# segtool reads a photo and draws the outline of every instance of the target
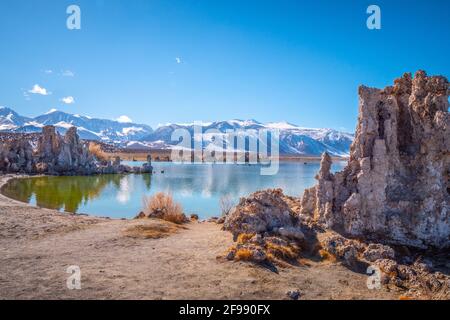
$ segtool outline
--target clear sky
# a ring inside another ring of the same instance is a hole
[[[424,69],[430,74],[450,75],[450,1],[342,0],[329,1],[201,0],[0,0],[0,106],[7,106],[26,116],[34,116],[55,108],[63,111],[111,119],[126,115],[136,122],[155,126],[160,123],[241,119],[256,119],[262,122],[285,121],[308,127],[327,127],[354,131],[357,114],[357,87],[361,84],[383,88],[404,72]],[[369,30],[366,26],[366,9],[372,3],[381,7],[382,30]],[[81,30],[67,30],[66,25],[66,7],[75,3],[81,7]]]

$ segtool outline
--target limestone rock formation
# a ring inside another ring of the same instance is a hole
[[[152,164],[152,158],[150,154],[148,155],[147,156],[147,162],[143,164],[141,169],[141,173],[152,173],[153,169]]]
[[[322,255],[324,251],[333,258],[337,259],[350,268],[357,270],[361,272],[374,271],[374,277],[378,280],[380,285],[384,285],[394,290],[399,290],[411,298],[423,298],[424,296],[428,298],[447,300],[450,298],[450,277],[432,266],[434,264],[426,259],[422,259],[422,253],[417,253],[411,256],[411,252],[408,251],[408,255],[404,256],[394,251],[391,247],[375,243],[366,243],[356,240],[348,239],[338,234],[331,232],[331,234],[327,235],[321,239]]]
[[[11,134],[0,139],[0,172],[7,173],[43,174],[58,175],[80,175],[103,174],[126,173],[150,173],[154,170],[149,162],[140,167],[131,167],[120,164],[120,158],[115,159],[113,163],[109,162],[103,163],[97,160],[92,152],[90,152],[87,143],[81,140],[78,135],[76,126],[69,128],[64,136],[56,132],[55,127],[51,126],[45,126],[41,134],[33,136],[18,134]]]
[[[242,198],[239,203],[227,216],[224,223],[223,229],[232,232],[235,238],[240,234],[273,232],[278,232],[279,228],[284,228],[282,232],[288,233],[294,235],[296,231],[292,229],[295,225],[295,214],[290,208],[281,189],[275,189],[256,192],[246,198]]]
[[[423,71],[418,71],[413,78],[409,73],[396,80],[394,86],[380,90],[363,86],[359,87],[360,107],[356,138],[352,145],[350,159],[344,170],[335,174],[330,173],[331,158],[324,153],[316,187],[306,190],[302,200],[301,214],[312,216],[317,221],[347,236],[377,240],[385,242],[421,247],[433,246],[442,248],[450,246],[450,119],[448,108],[449,83],[445,77],[439,76],[428,77]]]
[[[8,173],[22,172],[23,173],[31,173],[33,170],[33,150],[31,144],[26,140],[22,140],[17,142],[7,141],[1,143],[0,148],[0,171]]]
[[[77,133],[77,127],[70,127],[63,138],[55,131],[55,127],[51,126],[47,126],[43,128],[43,133],[39,139],[36,154],[36,167],[38,173],[61,174],[92,174],[96,172],[96,162],[94,158],[90,153],[85,145],[81,142]]]
[[[45,161],[54,161],[55,155],[59,154],[60,148],[60,144],[61,140],[58,133],[56,132],[55,127],[51,126],[45,126],[42,131],[42,135],[38,141],[37,153],[39,156],[39,158]]]
[[[288,196],[284,195],[281,189],[271,189],[267,190],[255,192],[246,198],[242,198],[237,206],[234,207],[225,217],[223,229],[229,231],[233,234],[236,244],[229,249],[226,258],[229,260],[243,260],[258,263],[278,264],[283,265],[283,261],[290,263],[298,258],[301,251],[300,247],[304,244],[306,237],[301,224],[298,218],[298,212],[292,209],[297,207],[298,201]],[[306,232],[309,229],[305,227]]]

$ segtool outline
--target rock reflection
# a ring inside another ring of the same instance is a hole
[[[128,176],[120,175],[100,175],[98,176],[52,177],[54,176],[19,179],[14,179],[7,183],[2,189],[2,193],[11,198],[24,202],[29,202],[34,199],[37,206],[74,213],[78,212],[80,205],[99,197],[104,189],[110,185],[124,193],[124,187],[129,185]],[[141,175],[148,176],[146,184],[150,190],[150,175]],[[125,193],[121,197],[128,197]]]

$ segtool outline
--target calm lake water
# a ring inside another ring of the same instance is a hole
[[[314,178],[318,171],[320,166],[319,162],[298,163],[294,162],[280,163],[279,174],[271,176],[262,176],[258,165],[215,164],[189,164],[153,163],[155,174],[131,175],[111,175],[72,177],[43,177],[19,179],[12,180],[2,188],[2,193],[9,197],[38,206],[63,211],[115,218],[134,218],[142,209],[142,198],[160,191],[169,192],[174,196],[175,200],[181,203],[186,214],[197,213],[201,219],[220,215],[220,198],[225,195],[231,198],[236,204],[241,196],[245,196],[255,191],[270,188],[282,188],[286,194],[293,196],[300,196],[306,188],[313,186],[315,182]],[[334,172],[340,170],[345,166],[345,162],[335,162],[332,168]],[[132,165],[139,165],[143,163],[126,163]]]

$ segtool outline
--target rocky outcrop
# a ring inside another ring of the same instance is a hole
[[[227,260],[277,264],[296,262],[309,255],[342,264],[358,272],[369,274],[368,287],[382,285],[405,294],[406,298],[448,299],[450,292],[450,279],[448,275],[448,248],[450,244],[450,146],[450,119],[448,111],[449,82],[443,77],[427,77],[424,72],[418,72],[414,78],[407,74],[395,81],[395,85],[382,90],[360,87],[360,112],[356,137],[351,149],[350,159],[343,171],[333,174],[331,170],[332,160],[328,154],[323,154],[320,169],[316,177],[318,183],[306,191],[300,201],[284,195],[281,190],[269,190],[257,192],[242,200],[225,218],[224,229],[233,232],[235,243],[227,252],[225,256]]]
[[[42,134],[38,141],[37,152],[39,158],[45,161],[52,161],[55,157],[55,155],[59,153],[60,149],[61,140],[59,134],[56,133],[55,128],[56,127],[50,126],[43,127]]]
[[[321,160],[320,172],[315,176],[318,181],[318,185],[312,188],[305,190],[305,194],[302,200],[302,207],[300,212],[306,216],[310,215],[318,221],[322,222],[332,213],[332,201],[334,196],[333,191],[333,176],[330,172],[332,161],[331,157],[326,153],[324,153]]]
[[[436,268],[431,261],[426,258],[422,258],[422,253],[420,252],[413,254],[406,249],[407,255],[397,253],[389,246],[376,243],[367,243],[357,240],[348,239],[338,234],[331,232],[320,240],[322,256],[326,256],[324,252],[341,262],[348,267],[366,273],[373,275],[368,281],[376,281],[370,285],[383,285],[395,290],[402,292],[408,297],[413,298],[441,299],[446,300],[450,298],[450,277],[439,271],[443,267]],[[436,263],[440,260],[436,258]]]
[[[233,235],[236,244],[227,250],[226,259],[238,261],[251,261],[257,263],[266,263],[272,265],[282,265],[286,262],[290,263],[295,261],[299,258],[301,247],[305,240],[305,235],[299,222],[298,217],[298,213],[293,208],[297,207],[299,203],[294,199],[283,194],[282,189],[270,189],[263,191],[255,192],[246,198],[242,198],[237,206],[234,207],[225,217],[223,229],[230,231]]]
[[[93,153],[90,152],[87,144],[79,138],[76,127],[69,128],[64,136],[59,135],[53,126],[45,126],[38,138],[33,140],[19,134],[0,141],[0,172],[9,173],[43,174],[58,175],[82,175],[103,174],[126,173],[151,173],[153,169],[150,163],[146,163],[141,167],[131,167],[120,164],[120,157],[113,162],[109,161],[103,162],[97,160]]]
[[[272,232],[278,233],[279,229],[283,227],[282,231],[286,234],[295,234],[294,227],[296,223],[295,213],[291,209],[287,202],[287,198],[283,193],[281,189],[268,190],[256,192],[246,198],[242,198],[237,206],[235,206],[227,216],[224,223],[223,229],[232,232],[235,238],[240,234],[250,233],[261,234]]]
[[[97,173],[97,164],[95,159],[86,146],[80,141],[76,127],[70,127],[63,138],[55,130],[54,126],[45,126],[43,130],[42,134],[38,141],[37,149],[35,154],[36,166],[36,172],[42,174],[80,174],[84,175]]]
[[[379,273],[381,284],[392,288],[401,288],[402,290],[406,290],[407,296],[414,298],[446,300],[450,299],[450,277],[438,271],[434,271],[431,263],[423,262],[419,260],[409,265],[402,264],[390,259],[379,259],[374,264],[374,270]]]
[[[413,79],[409,73],[396,80],[394,86],[382,90],[361,86],[359,90],[360,102],[359,116],[356,137],[351,148],[351,154],[348,164],[343,171],[334,174],[330,172],[331,159],[327,154],[323,155],[320,172],[317,176],[318,184],[305,192],[302,201],[301,214],[313,217],[318,222],[347,236],[412,246],[423,247],[433,246],[442,248],[450,246],[450,117],[448,111],[449,82],[442,76],[429,77],[422,71],[418,71]]]
[[[32,173],[34,164],[33,155],[33,149],[30,143],[26,140],[22,140],[15,142],[9,141],[5,141],[0,144],[0,171],[7,173],[17,173],[15,172]]]

